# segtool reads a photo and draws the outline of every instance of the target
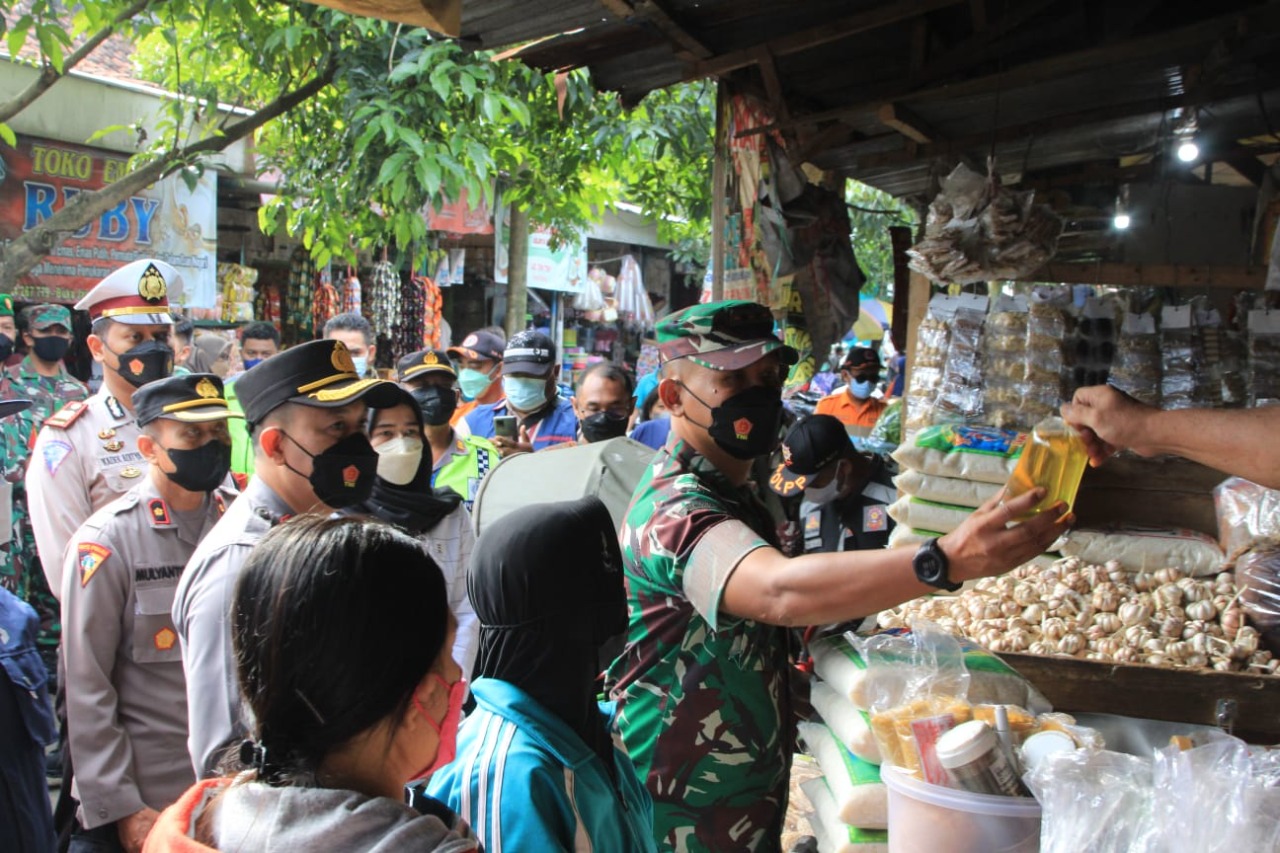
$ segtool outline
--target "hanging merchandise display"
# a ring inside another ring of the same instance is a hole
[[[422,348],[427,311],[427,291],[430,286],[438,295],[438,290],[425,277],[413,275],[401,278],[398,299],[400,311],[392,331],[391,346],[385,358],[379,353],[379,361],[391,365],[402,355],[414,352]]]
[[[250,267],[227,263],[218,264],[219,299],[221,310],[219,316],[212,318],[234,323],[250,321],[254,319],[254,285],[258,278],[258,271]],[[196,319],[206,319],[204,316]]]
[[[362,313],[362,289],[360,281],[353,269],[348,267],[342,290],[342,313]]]
[[[623,321],[630,324],[636,324],[647,328],[652,326],[655,320],[651,301],[644,287],[642,274],[638,262],[630,254],[623,256],[615,294],[617,310]]]
[[[317,272],[313,300],[313,315],[312,322],[314,330],[322,330],[327,322],[341,311],[341,299],[336,289],[331,282],[330,269],[326,268]]]
[[[418,275],[414,280],[418,291],[421,293],[422,307],[418,326],[419,332],[417,336],[418,344],[397,354],[397,356],[402,356],[422,347],[440,348],[443,316],[443,298],[441,289],[432,278]],[[406,340],[412,336],[412,322],[406,317],[404,324],[408,330]]]
[[[312,308],[313,286],[316,269],[309,253],[300,245],[291,255],[283,321],[283,336],[286,343],[294,343],[312,340],[315,336]]]
[[[389,345],[394,336],[394,328],[400,323],[400,274],[384,255],[383,259],[373,267],[364,304],[366,317],[373,325],[379,346],[383,346],[383,338]]]
[[[942,191],[931,203],[926,220],[925,239],[908,250],[911,268],[937,282],[963,284],[999,279],[1018,279],[1037,270],[1053,257],[1063,225],[1061,220],[1047,205],[1034,203],[1034,192],[1014,192],[1002,186],[993,162],[988,162],[988,176],[980,175],[961,163],[942,182]]]
[[[1156,318],[1148,313],[1127,313],[1122,321],[1109,381],[1113,386],[1146,405],[1160,406],[1162,378],[1162,362],[1159,337],[1156,332]]]

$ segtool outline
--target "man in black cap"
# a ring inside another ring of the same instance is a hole
[[[503,397],[500,371],[505,345],[505,338],[488,329],[481,329],[466,336],[460,345],[448,348],[447,352],[453,359],[458,372],[458,384],[463,397],[450,422],[458,428],[465,417],[478,407],[498,403]]]
[[[462,497],[467,510],[471,511],[480,483],[500,457],[498,450],[488,439],[473,435],[459,433],[451,424],[458,402],[457,375],[446,354],[438,350],[425,350],[404,356],[398,363],[398,379],[410,392],[422,412],[424,425],[423,429],[432,455],[433,465],[432,486],[451,489]]]
[[[381,408],[398,402],[400,393],[393,383],[360,376],[348,348],[338,340],[323,340],[300,344],[252,368],[237,379],[238,394],[256,451],[256,475],[243,494],[200,545],[188,564],[174,599],[173,620],[182,641],[182,657],[187,676],[190,734],[187,746],[198,778],[213,773],[226,746],[237,743],[244,731],[227,615],[237,575],[251,548],[273,525],[304,511],[327,513],[369,498],[379,460],[366,435],[367,407]]]
[[[887,401],[872,396],[880,377],[881,363],[878,355],[874,349],[863,347],[852,347],[841,364],[840,375],[846,385],[821,399],[815,408],[815,413],[834,416],[846,426],[866,434],[874,426],[887,405]]]
[[[801,497],[800,520],[805,552],[834,552],[885,548],[893,525],[886,508],[896,495],[882,460],[859,453],[853,446],[842,424],[831,415],[814,415],[791,429],[781,445],[782,461],[770,478],[770,488],[781,497]]]
[[[220,378],[212,374],[189,374],[149,382],[134,393],[132,402],[141,434],[136,442],[148,470],[132,489],[90,517],[73,535],[65,556],[61,594],[63,623],[72,642],[63,644],[70,754],[76,771],[72,789],[79,806],[70,849],[138,850],[162,810],[176,800],[196,778],[184,753],[187,737],[186,679],[170,609],[183,569],[203,536],[213,528],[237,494],[229,484],[231,445],[227,419],[240,417],[229,411]]]
[[[559,396],[557,384],[560,372],[555,345],[547,335],[527,330],[514,335],[504,350],[502,368],[502,385],[505,398],[492,405],[478,407],[465,418],[472,434],[491,439],[502,454],[537,451],[560,444],[577,442],[578,420],[571,400]],[[515,417],[515,434],[500,435],[495,418]]]

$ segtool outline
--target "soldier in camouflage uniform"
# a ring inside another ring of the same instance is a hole
[[[52,671],[56,661],[56,649],[60,635],[58,602],[49,589],[37,555],[35,539],[29,520],[24,474],[35,438],[47,418],[68,403],[87,399],[89,392],[87,387],[68,373],[62,361],[72,339],[71,313],[66,307],[51,303],[25,307],[22,313],[22,333],[28,353],[20,363],[4,369],[0,377],[0,398],[17,397],[33,400],[32,407],[18,416],[0,423],[0,437],[4,445],[4,478],[12,487],[12,534],[8,545],[0,551],[0,582],[35,607],[41,622],[38,641],[42,655]]]
[[[782,415],[781,391],[786,369],[798,355],[774,336],[769,309],[750,302],[728,301],[695,306],[661,320],[656,331],[665,372],[658,391],[672,418],[672,434],[637,487],[621,533],[628,588],[630,623],[625,650],[607,672],[621,736],[655,803],[655,836],[661,850],[778,851],[786,804],[794,721],[789,700],[788,627],[837,622],[863,616],[961,580],[1001,573],[1042,552],[1068,525],[1064,513],[1045,513],[1011,530],[1004,525],[1043,497],[1024,497],[980,509],[960,529],[914,554],[908,549],[785,557],[777,548],[776,525],[749,479],[754,459],[775,449]]]

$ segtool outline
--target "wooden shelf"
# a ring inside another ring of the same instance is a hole
[[[1272,743],[1280,740],[1280,677],[1168,668],[1143,665],[1107,663],[1069,658],[1048,657],[1001,652],[1002,659],[1033,683],[1058,710],[1069,712],[1094,712],[1209,726],[1218,725],[1218,700],[1235,700],[1237,710],[1235,725],[1238,735],[1253,743]]]

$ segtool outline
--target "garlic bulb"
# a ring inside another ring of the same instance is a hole
[[[1148,592],[1154,590],[1158,585],[1153,572],[1141,571],[1135,574],[1133,582],[1134,588],[1140,592]]]
[[[1041,628],[1042,635],[1046,641],[1059,641],[1068,631],[1066,620],[1060,617],[1051,617],[1043,621]]]
[[[1058,640],[1057,647],[1060,652],[1071,655],[1078,655],[1086,649],[1087,645],[1086,639],[1082,634],[1074,632],[1068,632]]]
[[[1217,614],[1217,609],[1211,600],[1204,599],[1198,599],[1190,602],[1185,608],[1188,619],[1193,620],[1207,621],[1213,619]]]
[[[1137,602],[1127,602],[1119,607],[1117,611],[1120,619],[1125,626],[1132,626],[1145,625],[1150,619],[1153,614],[1153,608]]]
[[[1112,634],[1121,630],[1124,626],[1123,622],[1118,614],[1113,612],[1102,612],[1097,614],[1094,618],[1093,626],[1108,634]]]
[[[1168,583],[1175,583],[1184,577],[1184,573],[1173,567],[1166,567],[1158,570],[1153,574],[1157,585]]]
[[[1182,635],[1185,624],[1185,619],[1177,616],[1170,615],[1163,618],[1159,623],[1158,632],[1161,637],[1172,639],[1179,639]]]
[[[1094,590],[1091,599],[1093,607],[1097,610],[1107,613],[1114,613],[1119,607],[1121,603],[1121,598],[1116,587],[1108,582],[1106,587],[1099,587]]]
[[[1160,606],[1174,606],[1182,604],[1185,596],[1183,589],[1177,585],[1172,583],[1166,583],[1158,587],[1154,592],[1156,600]]]
[[[1022,613],[1022,618],[1028,623],[1032,625],[1038,625],[1044,620],[1046,613],[1044,605],[1040,603],[1036,602],[1027,605]]]

